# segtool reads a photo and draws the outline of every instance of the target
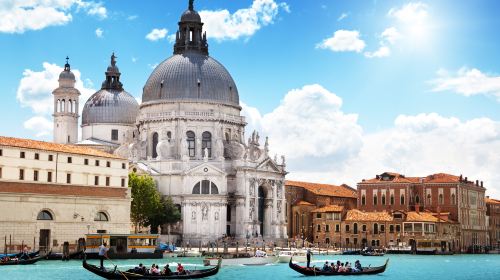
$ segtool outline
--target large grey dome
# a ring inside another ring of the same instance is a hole
[[[125,91],[121,90],[107,89],[101,89],[90,97],[84,106],[82,114],[82,125],[111,123],[124,124],[134,124],[139,111],[139,106],[135,98]]]
[[[193,51],[189,51],[182,54],[175,54],[157,66],[145,84],[143,92],[142,101],[146,102],[164,100],[210,101],[222,103],[227,103],[239,106],[239,97],[237,88],[234,81],[229,73],[222,64],[209,56],[199,52]]]

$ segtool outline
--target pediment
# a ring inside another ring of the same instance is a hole
[[[276,172],[281,172],[280,168],[278,166],[272,159],[268,157],[268,158],[261,162],[257,167],[257,169],[261,171]]]
[[[202,163],[198,165],[193,167],[194,168],[189,169],[184,172],[185,175],[225,175],[226,173],[222,170],[209,163]]]

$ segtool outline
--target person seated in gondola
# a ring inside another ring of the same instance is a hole
[[[350,263],[348,262],[346,262],[345,267],[345,272],[351,272],[351,270],[352,268]]]
[[[337,272],[341,273],[345,272],[345,270],[344,263],[340,263],[339,267]]]
[[[359,272],[363,270],[362,266],[359,260],[356,260],[354,267],[355,270]]]
[[[133,273],[140,274],[144,274],[145,270],[145,268],[141,262],[140,264],[133,269]]]
[[[327,272],[331,271],[330,270],[330,267],[328,261],[326,261],[322,269],[322,271]]]
[[[154,263],[150,271],[151,276],[152,275],[160,275],[159,265],[158,267],[158,265],[154,265]]]
[[[182,275],[186,273],[184,269],[184,268],[181,263],[178,263],[177,270],[178,275]]]
[[[330,267],[330,271],[332,272],[336,272],[337,270],[334,262],[332,260]]]
[[[166,264],[163,270],[163,275],[165,275],[170,276],[172,273],[171,268],[170,270],[169,264]]]
[[[341,264],[342,263],[338,260],[337,259],[336,266],[335,265],[336,269],[335,271],[338,272],[340,268]]]
[[[21,260],[25,260],[30,259],[28,247],[26,246],[24,246],[22,254],[20,257]]]

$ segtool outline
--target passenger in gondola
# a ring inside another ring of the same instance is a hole
[[[345,272],[351,272],[351,270],[352,268],[350,263],[348,262],[346,262],[345,267]]]
[[[20,257],[21,260],[25,260],[30,259],[28,247],[26,246],[24,246],[22,254]]]
[[[335,264],[332,260],[330,268],[331,273],[332,272],[336,272],[337,271],[335,265]]]
[[[328,261],[326,261],[322,269],[322,271],[327,272],[331,271],[330,270],[330,267]]]
[[[160,275],[160,271],[158,265],[153,264],[151,269],[150,272],[151,275]]]
[[[139,265],[134,268],[133,272],[139,274],[145,274],[145,268],[141,262]]]
[[[345,272],[345,270],[344,263],[340,263],[339,267],[337,272],[341,273]]]
[[[184,269],[184,268],[181,263],[178,263],[177,269],[177,273],[180,275],[182,275],[186,273]]]
[[[363,270],[362,266],[359,260],[356,260],[355,265],[355,269],[360,272],[361,271]]]
[[[163,275],[165,275],[170,276],[172,273],[171,268],[170,270],[169,264],[166,264],[163,270]]]

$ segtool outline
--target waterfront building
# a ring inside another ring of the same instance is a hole
[[[327,206],[311,211],[314,213],[313,226],[315,232],[314,243],[323,246],[331,246],[339,248],[358,249],[367,247],[380,248],[390,248],[405,244],[417,250],[426,250],[454,251],[458,244],[458,224],[443,215],[439,216],[435,213],[412,211],[408,212],[400,211],[390,211],[366,212],[355,209],[345,210],[341,207],[333,206]]]
[[[312,242],[314,237],[313,222],[313,215],[318,215],[319,211],[331,211],[327,213],[333,213],[332,209],[340,210],[336,212],[356,208],[357,199],[356,190],[344,184],[337,186],[338,185],[322,184],[287,180],[285,183],[286,187],[287,212],[288,222],[288,230],[289,236],[298,239],[303,239]],[[331,214],[333,215],[338,218],[336,214]]]
[[[286,174],[285,158],[270,157],[268,138],[262,139],[255,130],[248,139],[244,135],[246,123],[242,115],[237,86],[227,69],[219,62],[210,56],[207,36],[203,29],[203,23],[191,0],[189,6],[181,16],[173,50],[173,55],[162,62],[154,69],[143,88],[142,103],[139,107],[134,98],[124,90],[120,80],[121,74],[116,64],[116,58],[113,54],[101,89],[86,101],[82,115],[82,140],[78,145],[101,149],[129,159],[134,169],[153,176],[159,191],[166,196],[171,196],[181,211],[181,223],[174,229],[185,242],[213,241],[227,235],[243,240],[252,236],[264,238],[269,241],[287,238],[285,214],[284,179]]]
[[[487,244],[487,233],[486,206],[484,202],[485,189],[481,181],[472,182],[466,177],[440,173],[422,177],[408,177],[395,173],[385,172],[372,179],[364,180],[358,184],[358,209],[364,211],[390,211],[397,210],[407,212],[413,211],[437,213],[438,216],[445,215],[452,221],[460,223],[460,238],[457,250],[466,251],[478,246],[483,246]]]
[[[0,247],[8,246],[7,251],[18,252],[24,243],[31,248],[51,248],[54,252],[61,251],[63,243],[67,241],[73,249],[78,239],[89,233],[103,232],[122,233],[130,233],[130,193],[128,189],[128,161],[123,158],[97,150],[77,146],[6,137],[0,137],[0,236],[2,240]]]
[[[488,195],[485,200],[487,210],[486,214],[489,220],[488,235],[489,233],[489,245],[493,247],[500,249],[500,200],[490,198]]]

